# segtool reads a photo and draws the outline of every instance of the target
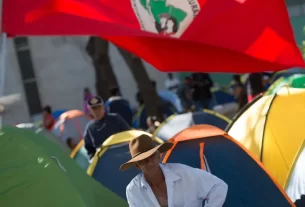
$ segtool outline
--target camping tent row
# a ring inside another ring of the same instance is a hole
[[[165,141],[167,141],[181,131],[191,126],[201,124],[205,124],[212,125],[224,130],[231,121],[226,117],[216,112],[209,110],[205,110],[198,112],[180,114],[176,114],[169,117],[157,128],[154,134],[156,136]]]
[[[68,156],[51,138],[45,137],[41,133],[26,129],[22,129],[11,126],[9,127],[2,127],[0,135],[0,153],[1,159],[0,178],[1,182],[0,189],[0,206],[7,207],[25,206],[64,207],[70,206],[77,207],[115,206],[128,206],[127,202],[92,179]]]
[[[224,112],[226,114],[235,113],[237,109],[237,107],[234,96],[223,90],[219,89],[215,90],[213,90],[213,95],[215,103],[218,107],[220,112]],[[163,101],[163,113],[165,117],[169,117],[175,113],[181,113],[182,109],[181,102],[178,96],[172,92],[164,90],[159,92],[159,95]],[[134,116],[133,118],[133,122],[132,126],[137,129],[146,129],[147,127],[147,122],[146,124],[147,116],[146,111],[144,107],[140,106],[137,112]]]
[[[48,137],[53,137],[51,138],[55,140],[57,139],[58,144],[62,146],[64,145],[67,150],[68,144],[67,146],[67,141],[68,137],[73,139],[75,143],[79,143],[83,138],[83,133],[86,127],[90,120],[90,118],[81,111],[77,110],[70,110],[64,112],[60,114],[58,118],[51,131],[49,132],[41,128],[40,124],[28,123],[23,123],[15,125],[16,127],[21,128],[25,128],[29,129],[33,131],[39,131]],[[49,134],[52,132],[53,136]]]
[[[171,116],[160,125],[157,129],[154,135],[158,139],[160,143],[164,141],[167,141],[175,135],[184,129],[197,124],[207,124],[212,125],[224,130],[230,122],[229,119],[216,112],[208,110],[204,110],[201,112],[189,113],[174,115]],[[76,160],[76,162],[80,165],[82,169],[87,170],[89,163],[89,158],[86,150],[84,146],[84,140],[81,140],[74,150],[71,153],[70,157]],[[139,133],[137,132],[144,133],[141,131],[133,131]]]
[[[227,129],[228,134],[241,143],[258,159],[262,162],[267,169],[275,178],[278,183],[284,188],[291,199],[295,202],[305,195],[305,170],[304,166],[305,154],[305,104],[305,88],[294,88],[286,86],[279,89],[273,94],[258,97],[244,108],[234,119]]]
[[[236,207],[279,206],[283,207],[294,206],[292,202],[283,190],[272,178],[254,156],[221,129],[208,125],[196,125],[182,131],[171,140],[174,144],[173,148],[167,153],[163,155],[163,163],[180,163],[208,171],[221,178],[228,184],[229,188],[228,195],[224,207]],[[135,167],[123,172],[119,170],[120,165],[130,159],[129,146],[128,144],[131,139],[145,132],[137,131],[132,130],[115,135],[107,139],[94,158],[88,169],[88,174],[103,185],[121,197],[126,200],[126,186],[139,172]],[[155,140],[157,144],[160,141]]]

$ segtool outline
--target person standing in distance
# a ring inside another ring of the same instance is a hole
[[[164,143],[160,145],[155,145],[151,137],[144,134],[131,140],[129,146],[132,159],[120,166],[120,170],[126,170],[131,167],[135,167],[142,171],[142,172],[131,181],[126,188],[126,194],[128,203],[130,207],[154,207],[152,206],[169,207],[177,206],[202,207],[204,203],[206,207],[222,207],[225,201],[227,195],[228,187],[224,181],[213,175],[203,170],[177,163],[171,163],[159,164],[160,154],[170,150],[173,145],[172,143]]]
[[[167,79],[165,81],[165,85],[166,89],[175,93],[177,93],[180,83],[180,81],[176,78],[174,77],[172,73],[168,73],[167,75]]]
[[[88,100],[88,105],[90,113],[93,115],[94,119],[90,122],[88,124],[84,132],[84,137],[85,147],[90,158],[94,156],[96,149],[100,147],[105,140],[112,135],[121,132],[126,131],[132,129],[124,120],[121,116],[117,114],[105,113],[104,103],[101,97],[97,96],[93,96],[92,98]]]

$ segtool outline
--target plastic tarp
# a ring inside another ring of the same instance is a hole
[[[195,168],[203,169],[201,164],[202,158],[200,157],[204,157],[204,162],[209,166],[204,168],[227,183],[229,187],[227,198],[223,207],[239,207],[278,206],[284,207],[293,206],[292,202],[282,188],[277,185],[263,168],[259,161],[250,155],[248,151],[240,146],[239,143],[219,129],[213,129],[213,127],[204,125],[198,125],[190,128],[186,129],[173,138],[171,141],[175,143],[174,147],[164,155],[164,161],[167,163],[180,163],[188,165]],[[203,143],[203,150],[200,149]]]
[[[305,100],[305,89],[296,88],[282,87],[275,95],[271,95],[259,97],[240,112],[232,122],[232,123],[228,128],[228,134],[235,138],[254,154],[264,165],[280,184],[283,188],[287,190],[287,186],[291,179],[291,175],[298,161],[298,155],[302,149],[305,138],[304,136],[305,132],[305,110],[304,106]],[[296,192],[303,192],[305,189],[305,185],[301,186],[295,184],[295,189],[299,188]],[[298,196],[294,195],[292,199],[296,198]],[[303,179],[305,176],[303,173]]]
[[[6,127],[2,129],[0,137],[0,155],[2,158],[0,161],[0,178],[1,182],[0,189],[1,194],[0,199],[1,206],[9,207],[24,206],[65,207],[85,207],[108,206],[128,206],[126,202],[92,179],[88,176],[78,167],[74,161],[54,143],[38,134],[26,129],[19,129],[15,127]]]
[[[191,126],[201,124],[207,124],[215,126],[222,129],[225,129],[230,122],[231,121],[227,118],[213,111],[208,110],[204,110],[201,112],[192,112],[181,114],[173,115],[171,116],[160,125],[156,130],[155,135],[161,139],[165,141],[167,141],[175,135],[181,131]]]

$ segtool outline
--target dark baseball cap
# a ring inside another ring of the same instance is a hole
[[[105,105],[104,104],[104,102],[102,98],[98,96],[93,96],[93,97],[89,99],[87,105],[88,103],[88,107],[92,107]]]

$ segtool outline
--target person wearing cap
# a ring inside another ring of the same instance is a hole
[[[131,107],[128,100],[122,97],[120,91],[118,87],[114,87],[110,89],[110,93],[111,97],[106,101],[104,105],[107,112],[111,113],[115,113],[120,115],[129,125],[133,125],[132,124],[133,115]]]
[[[112,135],[121,132],[126,131],[132,129],[124,120],[121,116],[117,114],[105,113],[104,103],[101,97],[94,96],[88,100],[88,105],[90,113],[93,115],[94,119],[90,122],[88,124],[84,132],[84,136],[85,147],[91,159],[95,155],[96,149],[100,147],[105,140]]]
[[[165,143],[156,146],[151,138],[147,135],[144,134],[131,140],[129,146],[132,159],[120,166],[120,170],[124,171],[131,167],[135,167],[142,171],[142,172],[133,179],[128,185],[126,189],[126,194],[129,206],[132,207],[151,207],[155,206],[162,207],[184,206],[195,207],[202,207],[204,203],[206,207],[222,207],[226,198],[228,187],[225,182],[213,175],[203,170],[176,163],[159,164],[160,153],[163,153],[169,150],[174,145],[171,143]]]

